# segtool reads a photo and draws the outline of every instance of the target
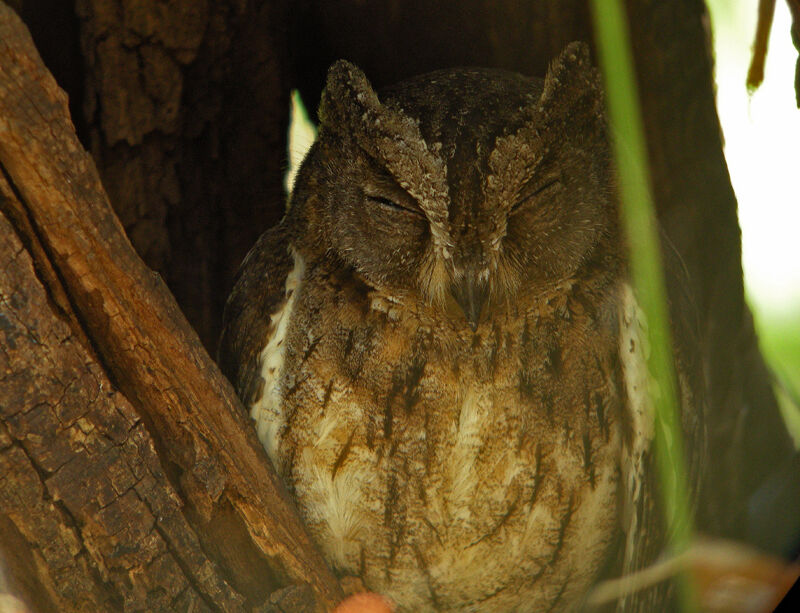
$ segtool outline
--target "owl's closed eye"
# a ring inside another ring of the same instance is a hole
[[[591,255],[604,234],[615,233],[615,218],[609,186],[610,174],[601,96],[593,69],[576,56],[553,68],[545,82],[495,70],[443,71],[415,79],[376,95],[359,69],[342,61],[332,68],[320,110],[320,140],[310,153],[301,182],[312,182],[316,195],[296,197],[289,218],[312,238],[308,243],[338,257],[372,285],[443,305],[453,299],[461,305],[467,322],[476,325],[487,305],[499,308],[530,284],[557,283],[576,271]]]

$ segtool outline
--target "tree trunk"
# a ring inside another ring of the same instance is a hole
[[[89,147],[114,207],[133,244],[149,266],[161,273],[209,352],[214,350],[226,298],[241,260],[264,228],[278,221],[283,211],[283,187],[281,172],[285,158],[289,92],[286,73],[286,2],[258,0],[176,0],[168,3],[121,0],[76,0],[75,9],[80,19],[80,40],[85,66],[84,113],[89,125]]]
[[[283,212],[283,181],[288,110],[287,3],[283,1],[248,0],[176,0],[169,2],[118,0],[17,0],[14,4],[31,31],[46,64],[69,94],[72,116],[84,146],[92,153],[111,202],[133,245],[149,267],[161,273],[207,349],[213,349],[219,332],[223,306],[239,264],[262,229],[276,222]]]
[[[79,145],[68,117],[66,100],[42,64],[24,27],[8,8],[0,4],[0,211],[0,260],[6,264],[0,277],[0,321],[4,335],[0,389],[2,462],[0,544],[12,583],[39,610],[240,610],[262,605],[281,580],[309,584],[317,595],[320,611],[336,602],[340,590],[310,540],[260,446],[229,383],[221,376],[158,275],[151,272],[135,253],[110,205],[90,157]]]
[[[222,308],[238,264],[260,233],[283,215],[282,173],[290,87],[297,87],[313,111],[329,64],[342,56],[360,65],[377,87],[434,68],[467,64],[499,66],[538,76],[567,41],[593,39],[586,0],[462,0],[387,2],[352,0],[169,0],[76,0],[68,12],[60,0],[14,0],[49,68],[67,91],[81,146],[70,123],[66,100],[42,64],[20,20],[0,1],[0,480],[0,555],[12,588],[35,610],[326,610],[340,597],[339,587],[309,539],[229,385],[208,356],[218,334]],[[699,520],[706,531],[746,539],[742,517],[748,498],[793,449],[778,412],[744,300],[736,206],[722,152],[702,0],[628,1],[657,205],[662,224],[690,272],[702,334],[710,407],[711,457],[718,459]]]

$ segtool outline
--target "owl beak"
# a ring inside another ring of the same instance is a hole
[[[476,330],[489,294],[489,287],[488,280],[479,280],[476,275],[465,275],[459,280],[453,283],[451,289],[451,293],[461,308],[473,332]]]

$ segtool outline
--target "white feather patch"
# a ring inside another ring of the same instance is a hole
[[[489,408],[487,400],[484,396],[475,390],[469,389],[465,394],[462,401],[455,441],[448,464],[450,488],[448,499],[450,513],[456,513],[461,520],[469,520],[470,506],[465,502],[473,497],[480,480],[475,468],[475,463],[485,434],[483,429],[487,420],[487,415]]]
[[[633,437],[631,443],[623,447],[622,464],[623,486],[625,490],[625,503],[622,516],[623,528],[626,534],[624,569],[625,574],[635,570],[636,562],[635,557],[640,519],[637,511],[642,494],[642,489],[645,479],[645,457],[650,449],[654,435],[655,413],[649,390],[651,376],[647,366],[649,347],[647,339],[647,324],[630,285],[624,284],[621,289],[619,319],[620,328],[619,349],[627,400],[627,409]]]
[[[304,260],[296,251],[292,250],[294,266],[285,281],[285,294],[286,300],[282,307],[271,315],[271,334],[259,356],[261,367],[261,375],[264,381],[263,395],[250,407],[250,415],[255,420],[258,436],[274,464],[277,466],[277,453],[280,433],[285,423],[282,407],[282,399],[279,385],[284,365],[287,330],[296,300],[301,287],[305,270]]]
[[[334,480],[329,470],[322,470],[318,464],[309,461],[313,475],[310,491],[310,509],[312,521],[323,521],[329,532],[328,537],[323,540],[322,545],[328,558],[340,569],[348,568],[348,561],[356,560],[363,543],[369,541],[368,535],[362,533],[365,523],[362,516],[364,486],[374,478],[375,471],[369,471],[370,462],[352,462],[339,470]],[[357,568],[350,568],[351,572],[357,572]]]

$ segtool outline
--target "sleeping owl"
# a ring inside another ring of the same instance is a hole
[[[604,569],[634,570],[658,554],[663,540],[651,476],[652,411],[644,392],[646,382],[644,326],[628,281],[618,222],[601,88],[585,44],[572,43],[554,60],[544,80],[499,70],[454,68],[417,77],[376,94],[360,69],[342,60],[331,67],[319,111],[319,136],[300,169],[285,219],[262,236],[245,260],[226,308],[219,360],[255,421],[258,435],[325,558],[340,575],[357,575],[368,588],[389,597],[401,611],[557,611],[578,609]],[[642,597],[619,603],[623,610],[649,610]]]

